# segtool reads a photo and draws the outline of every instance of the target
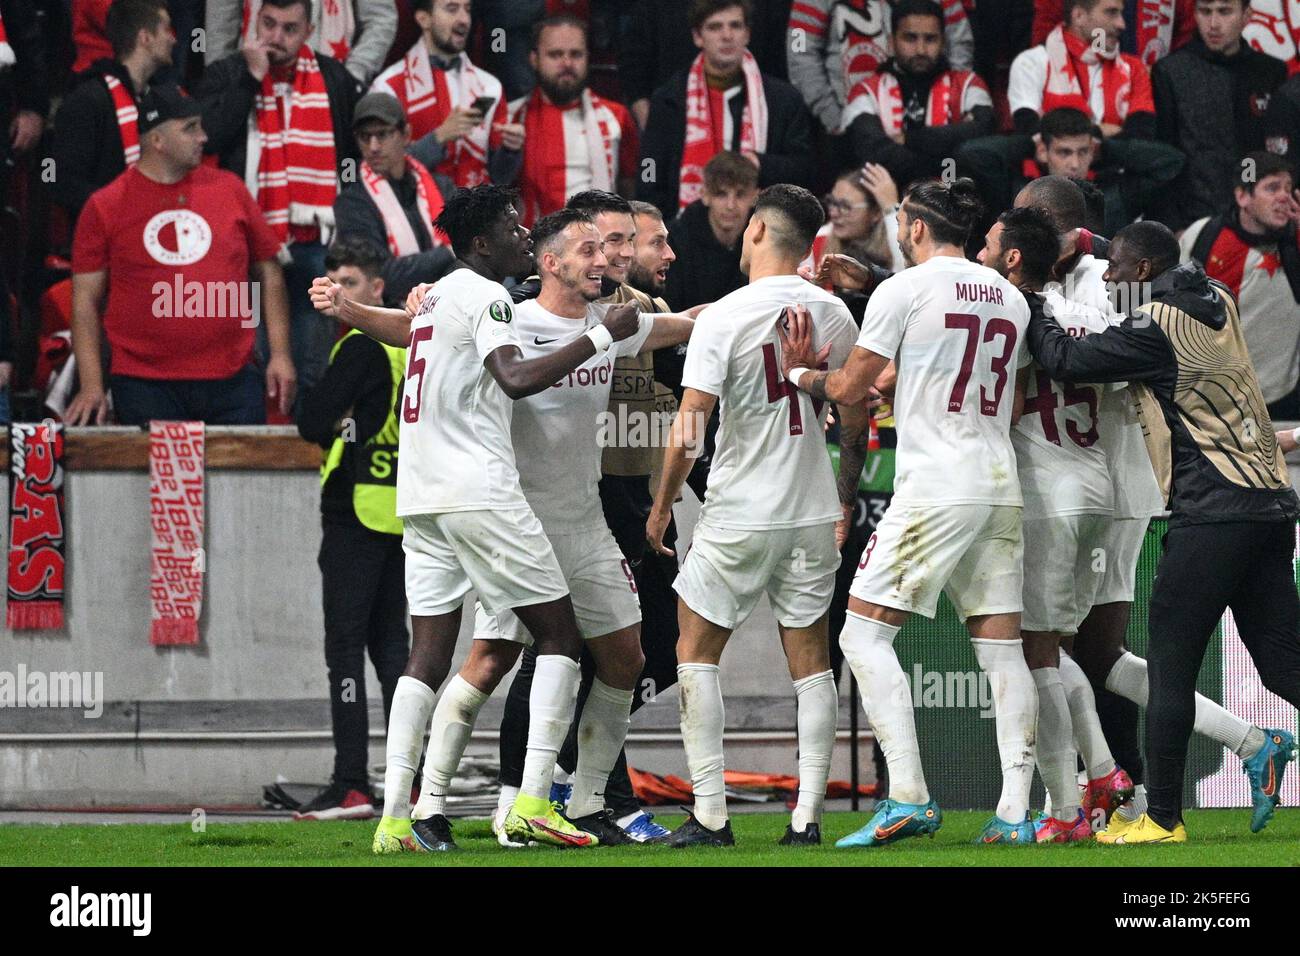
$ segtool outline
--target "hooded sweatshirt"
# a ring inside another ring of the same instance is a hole
[[[1300,509],[1245,343],[1235,300],[1225,286],[1209,279],[1198,265],[1191,261],[1164,271],[1151,282],[1149,302],[1133,310],[1123,323],[1080,339],[1073,339],[1042,309],[1041,298],[1032,295],[1028,344],[1033,355],[1055,380],[1074,382],[1128,382],[1132,386],[1152,462],[1171,511],[1171,526],[1198,523],[1296,520]]]

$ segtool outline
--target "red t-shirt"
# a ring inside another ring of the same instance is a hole
[[[76,225],[73,250],[73,273],[108,272],[108,297],[101,319],[112,351],[111,373],[151,379],[222,379],[232,377],[250,360],[254,339],[253,305],[261,307],[249,273],[253,263],[275,258],[280,244],[242,180],[227,171],[200,166],[175,185],[154,182],[132,167],[90,197]]]

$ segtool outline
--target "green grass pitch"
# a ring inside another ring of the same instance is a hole
[[[1263,833],[1250,834],[1248,810],[1199,810],[1186,813],[1190,842],[1181,846],[1105,847],[1092,843],[1024,848],[971,846],[971,841],[989,815],[983,812],[945,813],[943,828],[934,838],[913,838],[892,846],[867,850],[836,850],[832,842],[864,823],[867,816],[836,812],[825,819],[826,846],[814,848],[787,848],[775,846],[789,818],[785,813],[737,815],[732,822],[737,841],[735,848],[676,851],[661,847],[508,850],[497,846],[486,820],[453,821],[460,852],[376,857],[369,852],[375,822],[294,823],[290,822],[211,823],[204,832],[193,832],[189,824],[53,825],[0,825],[0,864],[36,866],[560,866],[1107,866],[1300,866],[1300,810],[1281,808]],[[663,815],[657,819],[674,827],[682,817]]]

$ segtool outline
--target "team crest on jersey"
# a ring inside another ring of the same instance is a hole
[[[491,318],[496,321],[504,323],[511,323],[513,316],[510,304],[502,300],[499,300],[492,303],[489,307],[488,311]]]

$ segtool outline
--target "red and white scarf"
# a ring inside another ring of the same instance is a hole
[[[1121,124],[1127,116],[1132,89],[1131,64],[1116,50],[1108,54],[1098,54],[1090,44],[1058,25],[1046,36],[1045,45],[1049,61],[1041,109],[1043,115],[1055,108],[1076,108],[1100,123]],[[1094,115],[1090,102],[1088,67],[1100,61],[1102,66],[1104,112],[1100,117]]]
[[[892,136],[904,131],[904,105],[900,83],[894,73],[883,71],[861,82],[850,96],[845,115],[846,125],[854,112],[855,102],[865,97],[874,98],[878,117],[886,135]],[[979,79],[967,71],[948,71],[939,73],[930,88],[925,117],[925,126],[930,127],[950,125],[961,121],[963,101],[968,83]],[[871,112],[860,109],[855,112]]]
[[[1176,0],[1137,0],[1137,53],[1142,62],[1149,68],[1159,59],[1171,51],[1174,32],[1174,22],[1176,14]]]
[[[204,444],[206,431],[203,422],[150,421],[151,611],[150,643],[154,645],[196,644],[199,640],[198,623],[200,618],[205,560],[203,546],[205,486]]]
[[[313,0],[311,21],[316,27],[311,41],[314,47],[341,62],[346,60],[356,28],[352,0]],[[241,29],[242,45],[247,45],[256,41],[256,21],[262,5],[262,0],[244,0]]]
[[[562,208],[569,197],[579,190],[568,178],[567,141],[564,114],[570,109],[580,109],[591,177],[590,188],[612,191],[616,176],[618,142],[611,127],[613,115],[589,89],[584,89],[579,103],[568,107],[561,107],[551,103],[537,87],[515,111],[511,121],[525,126],[525,143],[545,144],[545,148],[525,149],[521,194],[523,221],[529,226],[544,214]],[[561,176],[551,175],[558,168],[563,172]]]
[[[502,95],[500,83],[489,74],[473,65],[466,54],[459,54],[460,67],[449,71],[434,69],[422,38],[407,53],[402,61],[393,64],[376,78],[371,89],[391,93],[403,104],[413,139],[418,139],[439,127],[454,108],[469,108],[478,97],[493,96],[499,107]],[[468,188],[488,182],[487,165],[488,149],[497,146],[500,138],[491,133],[493,115],[489,116],[468,134],[446,144],[444,158],[435,169],[451,178],[459,188]]]
[[[367,162],[361,165],[362,180],[366,189],[379,211],[385,227],[388,246],[394,256],[412,255],[421,251],[417,238],[388,178],[374,171]],[[422,222],[434,246],[449,245],[448,237],[433,225],[444,207],[444,200],[440,190],[427,168],[407,154],[405,167],[416,176],[417,207]]]
[[[134,97],[118,77],[105,73],[103,78],[113,101],[116,117],[123,146],[124,160],[128,168],[136,164],[140,157],[140,149],[138,127],[138,110]]]
[[[0,67],[10,67],[16,64],[15,53],[9,43],[2,16],[0,14]]]
[[[13,423],[10,427],[10,497],[7,626],[13,630],[61,628],[64,624],[65,572],[64,468],[63,463],[64,436],[62,423],[47,421],[43,423]]]
[[[1253,0],[1247,10],[1249,14],[1242,37],[1252,48],[1286,62],[1289,75],[1300,71],[1300,4],[1294,0]]]
[[[702,191],[704,167],[714,155],[709,89],[704,70],[704,57],[701,53],[688,71],[686,95],[686,121],[680,173],[679,208],[684,208],[699,198]],[[760,68],[752,54],[746,50],[742,64],[746,100],[742,113],[739,151],[762,154],[767,150],[768,114]],[[724,127],[726,118],[718,118]]]
[[[327,89],[314,52],[305,44],[301,47],[294,69],[289,98],[288,123],[275,91],[275,79],[270,71],[264,76],[250,117],[245,178],[268,223],[282,241],[289,239],[289,224],[308,227],[319,224],[325,233],[333,228],[333,205],[337,192],[335,139]]]

